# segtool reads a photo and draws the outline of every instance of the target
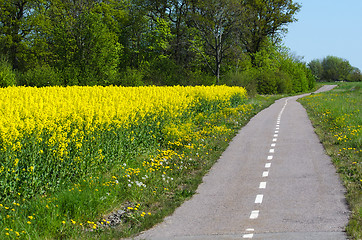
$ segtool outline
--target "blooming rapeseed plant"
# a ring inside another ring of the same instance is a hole
[[[37,195],[41,196],[45,212],[54,212],[54,217],[62,227],[79,226],[97,229],[97,224],[78,219],[71,215],[66,215],[61,210],[64,206],[50,196],[64,186],[68,194],[82,195],[85,189],[90,189],[102,200],[110,199],[118,194],[111,190],[118,187],[128,193],[148,191],[155,196],[161,192],[171,193],[176,177],[204,164],[198,154],[204,152],[207,156],[210,151],[207,147],[207,136],[216,136],[233,132],[226,121],[217,126],[218,121],[232,117],[238,121],[253,111],[253,106],[242,103],[246,98],[245,88],[224,86],[172,87],[75,87],[48,87],[42,88],[18,87],[0,88],[0,156],[2,160],[0,168],[0,215],[5,216],[1,224],[6,225],[19,220],[20,216],[26,219],[18,226],[36,225],[41,219],[26,212],[26,204]],[[156,154],[152,154],[138,162],[129,160],[143,151],[136,152],[151,146],[158,150]],[[129,207],[133,215],[143,217],[152,215],[138,203]],[[16,230],[17,234],[29,233],[31,227]],[[113,169],[108,178],[100,178],[96,176],[106,173],[109,169]],[[192,152],[197,152],[196,157],[192,159],[187,157]],[[240,104],[235,106],[235,99],[240,99]]]

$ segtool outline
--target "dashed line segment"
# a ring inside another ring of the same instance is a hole
[[[257,219],[259,215],[259,210],[254,210],[251,212],[250,219]]]
[[[278,116],[277,121],[276,127],[274,133],[271,146],[273,148],[269,149],[269,154],[271,154],[275,153],[275,149],[278,136],[279,136],[280,124],[281,118],[285,108],[286,108],[288,101],[289,100],[286,100],[284,105]],[[247,229],[246,230],[246,234],[243,235],[243,239],[252,239],[254,236],[254,230],[253,228],[249,228]],[[269,175],[269,170],[271,167],[271,163],[269,162],[265,164],[265,169],[268,169],[262,173],[262,178],[267,178]],[[250,215],[249,219],[257,219],[259,216],[260,211],[258,210],[253,210]],[[264,196],[263,194],[258,194],[255,199],[255,204],[262,204]],[[265,189],[267,183],[268,182],[264,181],[259,183],[259,189]],[[273,155],[268,155],[267,158],[269,161],[273,159]]]

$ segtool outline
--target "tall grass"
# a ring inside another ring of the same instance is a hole
[[[349,224],[346,229],[349,235],[356,239],[362,239],[362,144],[362,98],[361,91],[362,83],[340,83],[338,88],[332,91],[324,93],[312,95],[301,99],[301,103],[305,106],[318,134],[326,149],[327,153],[331,156],[336,167],[347,189],[347,199],[351,209],[352,213]]]

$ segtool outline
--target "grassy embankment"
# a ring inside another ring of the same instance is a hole
[[[203,176],[218,158],[241,126],[245,125],[253,115],[273,103],[278,96],[247,99],[244,88],[216,87],[151,87],[129,88],[106,87],[30,88],[17,87],[0,89],[0,159],[0,239],[116,239],[129,236],[149,227],[160,221],[194,193]]]
[[[313,94],[300,100],[300,101],[306,109],[319,137],[327,152],[331,157],[342,180],[347,190],[347,199],[352,212],[350,220],[346,230],[349,235],[355,239],[362,239],[362,132],[362,96],[361,91],[362,83],[338,83],[339,87],[331,91],[319,94]]]

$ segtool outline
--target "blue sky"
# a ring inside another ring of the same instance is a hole
[[[294,53],[299,56],[303,56],[305,62],[309,62],[314,59],[322,59],[329,55],[340,57],[349,61],[352,66],[357,67],[362,71],[362,0],[296,0],[303,6],[296,16],[299,21],[288,25],[288,32],[284,39],[284,44]]]

